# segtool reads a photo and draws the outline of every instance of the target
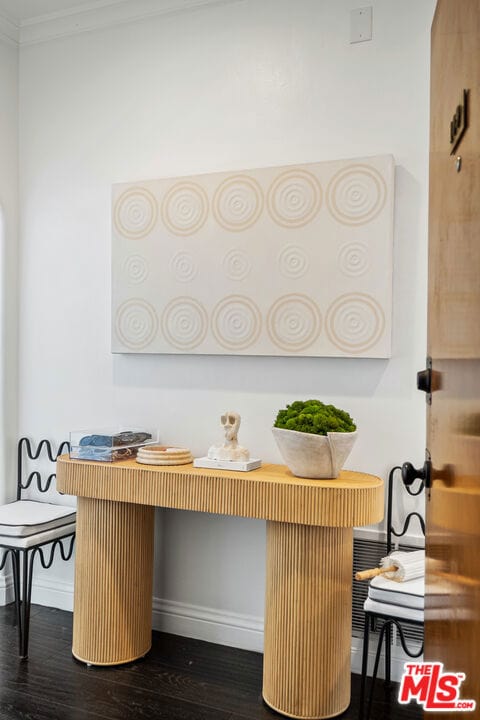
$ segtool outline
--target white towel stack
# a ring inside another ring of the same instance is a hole
[[[381,559],[381,567],[387,567],[396,566],[397,570],[384,573],[383,576],[394,581],[403,582],[424,576],[425,568],[425,550],[419,550],[417,551],[396,551]]]

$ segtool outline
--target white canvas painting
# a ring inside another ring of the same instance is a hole
[[[390,357],[391,331],[394,162],[391,155],[156,180],[113,185],[113,246],[112,351],[119,353],[168,353],[305,356]]]

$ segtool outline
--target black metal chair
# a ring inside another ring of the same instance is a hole
[[[66,561],[72,557],[75,535],[75,523],[76,511],[75,507],[56,504],[49,499],[24,499],[24,493],[35,480],[38,493],[47,494],[55,477],[55,472],[51,472],[43,483],[41,471],[36,469],[29,472],[30,468],[25,468],[26,462],[38,460],[44,448],[49,462],[54,464],[59,454],[70,448],[68,442],[61,443],[55,456],[49,441],[43,439],[34,451],[28,438],[23,438],[18,442],[17,501],[0,506],[0,570],[4,569],[9,555],[11,559],[19,642],[19,654],[22,659],[28,658],[29,627],[34,559],[38,555],[43,568],[48,569],[53,564],[58,546],[61,558]],[[69,540],[65,547],[62,540]]]
[[[391,648],[393,626],[397,629],[402,649],[409,658],[418,658],[423,652],[423,641],[420,649],[413,650],[408,647],[405,637],[404,626],[424,627],[424,578],[400,583],[377,576],[370,583],[367,598],[363,606],[365,611],[359,720],[364,719],[370,633],[372,629],[379,630],[373,672],[368,700],[366,720],[370,718],[374,691],[383,643],[385,647],[385,682],[388,687],[391,681]],[[417,518],[423,535],[425,536],[425,524],[423,516],[415,511],[407,514],[402,529],[397,532],[392,521],[394,497],[397,484],[411,496],[418,496],[424,491],[425,483],[424,479],[405,470],[406,466],[411,467],[407,462],[403,468],[396,466],[389,472],[387,506],[387,556],[396,548],[394,538],[401,538],[406,534],[413,518]],[[400,477],[396,476],[397,471],[402,471]],[[415,487],[417,478],[420,482]]]

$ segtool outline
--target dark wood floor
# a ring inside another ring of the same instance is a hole
[[[72,615],[67,612],[32,605],[30,652],[29,661],[19,662],[17,654],[16,631],[13,627],[13,606],[0,609],[0,720],[95,720],[102,717],[111,720],[214,720],[279,720],[280,716],[266,707],[261,700],[262,654],[255,653],[162,633],[153,633],[153,649],[143,661],[115,668],[88,668],[71,657]],[[414,706],[401,707],[396,701],[396,687],[388,698],[381,687],[376,698],[371,720],[417,720],[423,716]],[[340,717],[344,720],[357,719],[360,676],[352,675],[352,703],[349,710]]]

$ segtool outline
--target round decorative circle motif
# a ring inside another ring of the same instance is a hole
[[[278,263],[280,271],[285,277],[294,279],[302,277],[307,271],[309,267],[309,260],[305,252],[301,248],[291,245],[287,245],[279,254],[278,259]]]
[[[140,255],[131,255],[124,260],[123,268],[127,276],[129,284],[137,285],[143,283],[146,279],[148,277],[149,271],[148,265],[146,259]]]
[[[237,351],[245,349],[253,344],[258,339],[261,328],[261,313],[255,304],[250,298],[238,295],[231,295],[220,301],[215,308],[212,315],[212,331],[218,343],[226,349]]]
[[[197,267],[193,258],[189,253],[181,251],[174,255],[170,262],[170,269],[176,280],[183,282],[190,282],[197,275]]]
[[[190,350],[198,346],[204,339],[206,335],[208,324],[208,319],[206,311],[198,301],[190,297],[177,297],[166,306],[162,315],[162,330],[165,337],[169,344],[178,349],[183,351]]]
[[[315,302],[307,296],[299,294],[289,294],[281,297],[273,304],[268,313],[267,322],[267,329],[272,342],[280,348],[289,352],[301,351],[312,345],[318,337],[321,330],[321,315]]]
[[[367,246],[359,242],[353,242],[343,245],[340,249],[338,257],[338,261],[340,269],[347,276],[357,277],[362,275],[367,272],[370,266],[369,250]]]
[[[358,164],[349,166],[341,170],[332,178],[327,189],[327,204],[330,212],[336,220],[343,224],[350,225],[359,225],[367,223],[374,219],[382,210],[386,201],[387,191],[384,179],[376,169],[367,165]]]
[[[118,232],[125,237],[132,239],[140,239],[145,237],[152,231],[157,219],[157,204],[155,198],[148,190],[139,187],[135,187],[124,192],[118,199],[115,205],[114,212],[114,223]]]
[[[197,232],[205,223],[208,215],[208,198],[204,189],[199,185],[193,182],[181,181],[172,186],[165,196],[162,203],[162,218],[165,225],[173,234],[184,236],[191,235]]]
[[[226,276],[233,281],[241,281],[245,279],[251,271],[252,265],[247,253],[239,249],[231,249],[225,256],[223,260],[223,266]]]
[[[341,296],[334,301],[328,311],[326,321],[327,334],[332,343],[342,351],[352,353],[359,353],[365,351],[376,344],[383,334],[385,326],[385,319],[383,310],[374,298],[366,294],[356,293]]]
[[[322,192],[320,184],[316,177],[309,172],[299,169],[285,171],[275,179],[269,189],[267,198],[268,210],[273,220],[278,224],[285,227],[299,227],[311,222],[320,210],[322,199]]]
[[[213,201],[213,213],[216,220],[221,226],[230,231],[242,231],[253,225],[259,218],[263,209],[263,191],[259,184],[251,177],[244,175],[237,175],[228,178],[221,183],[216,190]]]
[[[121,342],[127,347],[133,350],[141,350],[150,344],[155,337],[158,329],[158,320],[156,312],[152,305],[145,301],[139,298],[134,298],[124,302],[117,310],[115,324],[116,333]]]

